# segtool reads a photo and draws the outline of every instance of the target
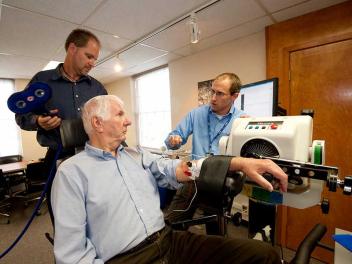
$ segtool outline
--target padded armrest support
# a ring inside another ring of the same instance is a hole
[[[232,157],[228,156],[223,156],[217,155],[205,159],[202,165],[199,178],[197,179],[198,197],[200,203],[215,210],[215,212],[223,213],[224,209],[229,209],[232,205],[233,198],[242,190],[243,185],[244,181],[244,177],[242,173],[233,173],[228,171]]]

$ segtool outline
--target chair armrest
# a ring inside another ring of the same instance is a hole
[[[172,223],[171,222],[171,227],[175,229],[186,229],[191,226],[195,225],[199,225],[204,224],[210,222],[216,222],[218,219],[218,215],[208,215],[210,216],[205,216],[197,218],[187,220],[179,221]]]

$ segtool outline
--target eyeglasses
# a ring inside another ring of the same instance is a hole
[[[210,95],[213,96],[215,95],[217,97],[222,97],[226,95],[229,95],[222,92],[216,91],[212,89],[210,89]]]

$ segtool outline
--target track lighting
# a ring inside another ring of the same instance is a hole
[[[196,17],[195,13],[191,13],[190,18],[190,29],[191,43],[196,44],[194,43],[198,43],[199,39],[200,32],[198,26]]]
[[[189,17],[191,17],[189,22],[186,22],[185,28],[187,32],[187,26],[189,26],[190,33],[191,37],[191,43],[197,43],[199,40],[200,30],[199,30],[195,16],[195,14],[204,10],[223,0],[208,0],[210,1],[205,1],[206,3],[198,7],[171,21],[150,33],[146,35],[126,46],[114,52],[108,56],[100,60],[95,65],[98,66],[109,60],[113,58],[118,54],[122,53],[148,40],[170,28],[177,24],[188,20]]]

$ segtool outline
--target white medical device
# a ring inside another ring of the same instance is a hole
[[[324,141],[312,141],[313,121],[311,117],[306,115],[302,116],[281,116],[267,117],[245,118],[238,118],[234,121],[230,135],[227,137],[222,137],[219,142],[220,154],[224,155],[250,157],[268,157],[278,159],[276,163],[289,175],[289,181],[288,192],[283,194],[281,203],[288,206],[298,208],[306,208],[320,203],[324,180],[326,180],[333,174],[337,177],[337,167],[325,167],[325,175],[318,175],[319,172],[314,164],[324,164]]]

